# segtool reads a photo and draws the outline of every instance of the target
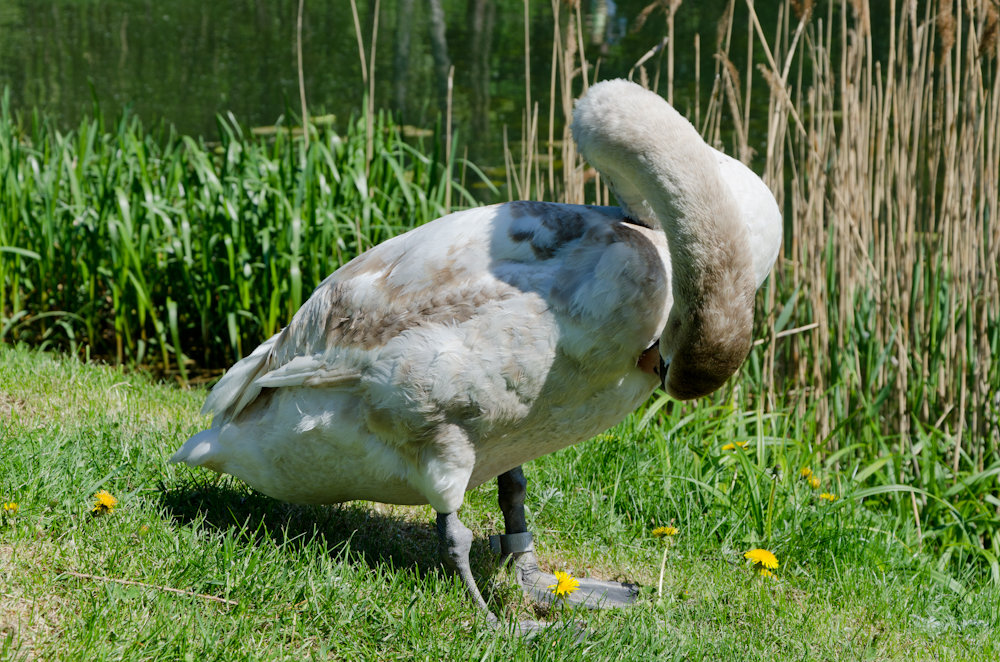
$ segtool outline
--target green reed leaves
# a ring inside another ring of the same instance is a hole
[[[446,178],[460,167],[421,153],[403,140],[397,127],[383,113],[374,118],[374,159],[367,161],[364,122],[351,122],[342,136],[327,125],[316,127],[307,151],[298,135],[282,126],[248,137],[232,117],[219,117],[219,144],[210,144],[166,130],[151,131],[127,114],[105,132],[100,119],[85,119],[76,130],[64,134],[38,115],[28,124],[15,117],[4,99],[0,119],[0,338],[73,349],[86,345],[91,353],[121,362],[158,364],[186,376],[185,357],[204,367],[223,367],[281,328],[322,278],[365,249],[445,213]],[[463,188],[451,183],[464,204],[475,202]]]

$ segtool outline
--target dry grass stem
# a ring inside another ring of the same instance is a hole
[[[131,580],[108,577],[70,571],[64,571],[63,574],[86,580],[104,582],[150,589],[165,592],[199,598],[232,606],[238,606],[238,602],[216,596],[179,589],[161,585],[155,585],[137,581]]]

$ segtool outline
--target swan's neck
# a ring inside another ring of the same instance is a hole
[[[678,158],[663,158],[660,167],[650,172],[642,183],[647,192],[649,202],[667,235],[672,265],[672,285],[675,302],[661,341],[661,352],[672,361],[665,385],[678,398],[698,397],[714,391],[739,368],[751,348],[755,279],[747,232],[736,203],[720,176],[714,155],[698,137],[697,142],[677,151]]]
[[[607,179],[627,212],[643,220],[659,222],[667,236],[672,266],[673,306],[659,344],[661,353],[671,364],[664,384],[673,396],[684,399],[705,395],[717,389],[742,363],[751,347],[755,279],[747,232],[736,203],[722,179],[714,153],[686,120],[657,95],[622,81],[598,84],[579,102],[574,121],[574,133],[583,156]]]

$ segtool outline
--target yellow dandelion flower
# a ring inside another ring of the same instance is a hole
[[[767,568],[762,568],[758,570],[760,576],[769,578],[773,579],[777,579],[776,575]]]
[[[674,536],[678,533],[678,529],[672,526],[659,526],[661,527],[654,528],[651,533],[655,537],[660,538],[670,536]]]
[[[5,502],[2,507],[4,514],[14,515],[18,512],[19,508],[19,504],[15,502]]]
[[[836,494],[828,493],[823,493],[819,495],[819,498],[831,502],[835,501],[839,498]]]
[[[745,448],[749,442],[746,441],[740,441],[732,443],[728,443],[722,446],[721,450],[725,451],[730,450],[734,450],[738,446],[741,448]]]
[[[118,500],[111,494],[105,490],[101,490],[94,495],[95,505],[91,511],[98,514],[109,513],[114,509],[118,502]]]
[[[815,476],[811,476],[809,479],[809,483],[812,488],[817,490],[820,486],[820,482],[819,478]]]
[[[749,551],[744,554],[744,558],[751,560],[753,564],[761,564],[764,568],[773,570],[778,567],[779,563],[775,555],[771,552],[767,550],[758,548]]]
[[[800,476],[805,479],[807,479],[811,476],[813,472],[811,468],[807,466],[803,466],[800,471]]]
[[[579,589],[579,581],[571,575],[562,571],[556,571],[555,575],[556,579],[556,583],[547,587],[559,598],[564,598],[575,591]]]

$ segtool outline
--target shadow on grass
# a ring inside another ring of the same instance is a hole
[[[326,506],[296,505],[272,499],[229,477],[224,477],[216,481],[200,481],[194,478],[176,487],[161,486],[160,501],[168,517],[183,526],[197,525],[212,530],[234,532],[245,545],[256,545],[266,541],[278,546],[298,550],[308,545],[317,546],[339,563],[364,564],[371,568],[382,564],[394,569],[414,569],[422,578],[429,573],[444,572],[440,559],[433,511],[401,507],[389,507],[362,501]],[[491,580],[499,572],[499,564],[485,539],[475,539],[470,555],[473,573],[484,595],[490,593]]]

